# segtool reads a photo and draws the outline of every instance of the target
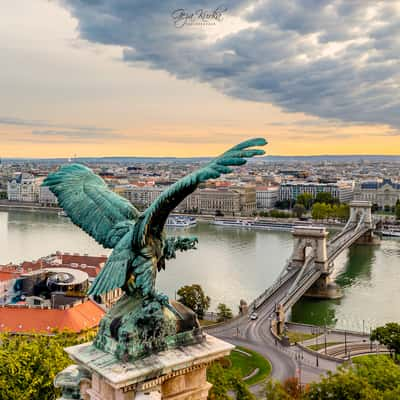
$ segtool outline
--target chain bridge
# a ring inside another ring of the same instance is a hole
[[[274,284],[253,301],[249,306],[249,313],[256,311],[258,315],[257,321],[251,321],[247,312],[223,323],[203,328],[208,333],[240,345],[246,344],[261,352],[268,348],[268,356],[274,366],[276,378],[283,379],[293,375],[293,363],[285,354],[282,348],[276,346],[276,337],[284,332],[286,318],[294,304],[303,296],[310,296],[320,298],[337,298],[341,296],[341,291],[330,278],[333,269],[334,261],[339,254],[354,243],[371,244],[377,243],[373,234],[374,226],[371,214],[371,203],[363,201],[353,201],[350,205],[350,214],[348,222],[340,232],[328,241],[328,233],[325,227],[311,226],[295,226],[293,230],[294,243],[292,254]],[[314,378],[318,377],[321,372],[318,368],[309,367],[310,371],[315,374]]]
[[[328,240],[328,233],[325,227],[311,226],[295,226],[293,230],[294,243],[292,255],[273,286],[268,289],[252,303],[252,308],[255,310],[261,307],[264,303],[274,301],[276,330],[279,335],[283,329],[287,313],[296,302],[303,296],[309,296],[319,298],[341,298],[341,290],[330,280],[335,258],[354,243],[372,244],[376,240],[373,235],[373,225],[370,202],[362,201],[353,201],[350,205],[350,214],[348,222],[339,234]]]

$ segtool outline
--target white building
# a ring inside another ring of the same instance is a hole
[[[299,181],[293,181],[289,182],[281,183],[279,191],[279,200],[293,200],[295,201],[300,194],[307,193],[311,194],[314,199],[318,193],[323,192],[331,193],[332,197],[338,199],[342,203],[348,203],[353,200],[354,192],[354,181],[341,181],[334,183],[323,183]]]
[[[364,181],[357,183],[355,190],[355,200],[364,200],[369,201],[374,204],[377,204],[379,208],[383,209],[386,207],[394,207],[399,199],[400,201],[400,182],[396,182],[389,179],[378,179],[374,180]]]
[[[38,186],[33,175],[28,173],[16,173],[9,181],[7,185],[7,194],[8,200],[12,201],[31,202],[36,202],[38,199]]]
[[[247,187],[210,188],[198,189],[193,193],[185,198],[176,208],[177,211],[212,213],[219,211],[227,215],[240,214],[250,214],[256,210],[256,198],[255,187]],[[145,208],[152,204],[165,189],[165,187],[151,186],[139,186],[127,185],[114,188],[114,191],[126,198],[133,204],[141,208]]]
[[[273,208],[276,202],[278,201],[279,197],[279,186],[258,186],[260,187],[256,187],[256,203],[257,209],[268,209]]]
[[[45,186],[40,186],[38,187],[39,191],[39,195],[38,200],[40,204],[47,206],[53,206],[58,204],[58,201],[56,196],[50,191],[49,187]]]
[[[165,188],[154,186],[141,186],[128,185],[124,186],[119,186],[114,189],[117,193],[126,198],[133,204],[140,207],[147,207],[163,192]]]

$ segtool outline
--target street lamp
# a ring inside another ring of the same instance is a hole
[[[318,347],[318,343],[319,327],[318,330],[316,334],[316,367],[319,367],[319,358]]]

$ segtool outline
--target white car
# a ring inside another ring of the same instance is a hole
[[[254,312],[250,315],[250,319],[252,320],[256,320],[258,318],[258,314]]]

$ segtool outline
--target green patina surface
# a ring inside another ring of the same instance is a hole
[[[66,165],[48,176],[44,182],[57,197],[60,205],[72,221],[105,247],[114,249],[105,265],[89,289],[89,295],[98,296],[120,287],[126,293],[108,312],[100,323],[99,333],[93,343],[97,348],[115,355],[121,360],[132,361],[165,349],[201,341],[202,337],[197,320],[189,315],[184,308],[171,304],[167,296],[155,290],[156,273],[165,269],[165,261],[175,257],[177,251],[185,251],[196,248],[197,238],[165,237],[164,226],[171,211],[186,197],[197,189],[198,185],[208,180],[217,178],[221,175],[232,172],[231,166],[245,165],[247,158],[264,154],[263,150],[251,148],[265,145],[266,141],[260,137],[240,143],[201,168],[181,179],[166,190],[141,214],[132,204],[109,189],[104,181],[85,166],[77,164]]]

